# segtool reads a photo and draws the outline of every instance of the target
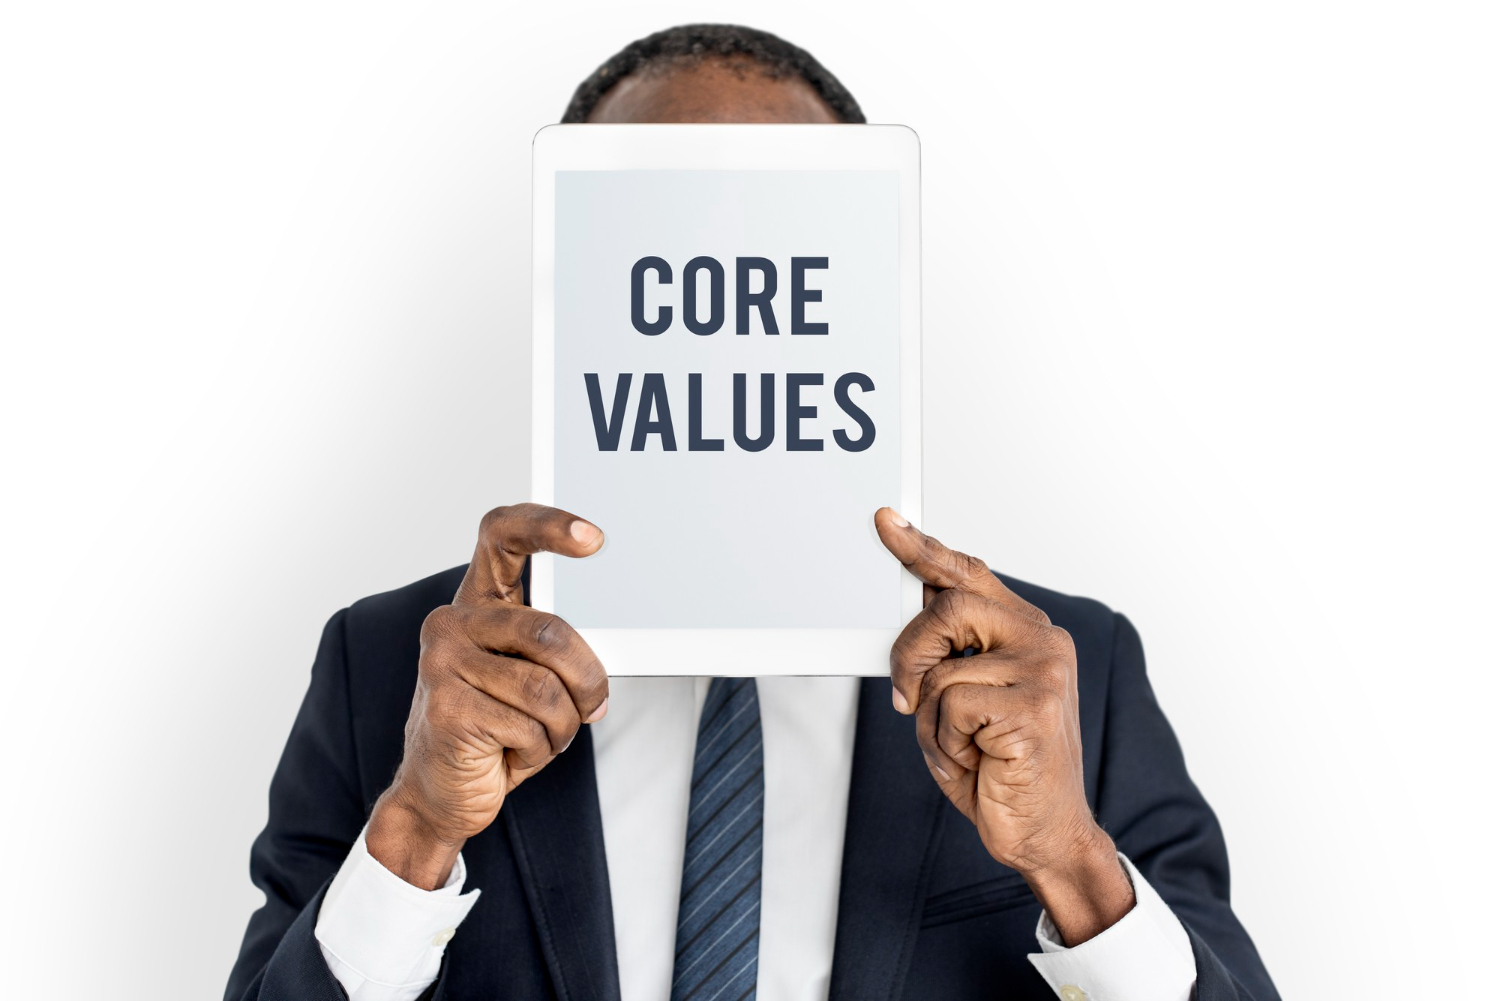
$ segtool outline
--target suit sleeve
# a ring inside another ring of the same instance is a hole
[[[1190,778],[1176,737],[1156,700],[1147,676],[1140,635],[1126,618],[1117,614],[1096,811],[1100,824],[1182,922],[1190,937],[1197,973],[1196,999],[1209,1001],[1278,1001],[1278,996],[1250,938],[1230,908],[1228,852],[1216,816]]]
[[[264,893],[265,903],[251,917],[224,995],[226,1001],[344,1001],[345,994],[326,964],[314,935],[319,908],[329,883],[358,839],[366,818],[366,804],[360,788],[352,726],[345,635],[347,609],[334,615],[324,630],[312,671],[310,683],[271,783],[268,823],[251,847],[251,881]],[[441,996],[442,977],[432,993]]]

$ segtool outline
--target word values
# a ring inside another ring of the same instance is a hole
[[[683,438],[688,452],[724,451],[729,440],[746,452],[762,452],[779,442],[786,451],[824,451],[825,439],[807,427],[818,418],[820,393],[825,402],[831,387],[832,403],[844,414],[846,426],[832,430],[833,443],[848,453],[870,449],[876,438],[875,423],[857,398],[875,392],[874,380],[862,372],[848,372],[835,377],[816,372],[759,373],[753,384],[749,373],[733,373],[729,383],[715,381],[708,404],[703,374],[691,373],[671,397],[663,372],[642,374],[633,414],[629,413],[634,373],[618,373],[609,401],[599,372],[584,373],[596,444],[601,451],[620,451],[632,416],[628,449],[643,452],[654,435],[663,451],[677,451]],[[647,308],[647,285],[653,285],[656,298],[674,286],[674,268],[664,257],[648,256],[635,261],[630,271],[630,322],[636,334],[651,338],[684,338],[680,350],[685,358],[695,350],[690,346],[722,331],[733,302],[733,339],[750,334],[753,325],[766,337],[782,337],[773,306],[781,286],[779,271],[789,273],[788,333],[800,344],[808,334],[819,340],[834,335],[836,323],[812,321],[806,314],[809,303],[823,303],[823,289],[812,287],[813,274],[829,270],[828,257],[792,257],[784,270],[764,257],[737,257],[730,269],[714,257],[696,256],[683,265],[677,291],[680,310],[668,305]],[[674,421],[672,401],[676,400],[681,414],[681,389],[686,388],[686,428]],[[735,276],[733,295],[726,288],[729,273]],[[700,367],[689,361],[681,368]],[[756,418],[752,424],[752,394]]]
[[[777,406],[778,377],[772,373],[759,374],[758,420],[751,427],[749,377],[741,372],[732,376],[732,439],[737,447],[750,453],[766,450],[777,440],[777,409],[784,413],[782,440],[787,451],[823,451],[824,439],[804,433],[803,422],[817,419],[818,407],[808,390],[825,385],[822,373],[784,373],[783,409]],[[658,436],[662,451],[678,451],[678,425],[674,423],[665,376],[661,373],[643,374],[628,450],[643,452],[652,434]],[[629,373],[618,374],[611,401],[607,406],[598,373],[584,373],[596,442],[600,451],[619,451],[624,431],[633,376]],[[855,372],[839,376],[832,385],[833,400],[859,432],[856,436],[839,427],[831,432],[836,445],[846,451],[860,453],[875,442],[876,430],[872,420],[850,395],[855,389],[862,393],[873,391],[874,383],[867,375]],[[687,451],[724,451],[727,439],[709,436],[705,428],[703,374],[687,374]]]

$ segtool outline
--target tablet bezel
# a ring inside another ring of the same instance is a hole
[[[548,506],[554,503],[554,316],[555,174],[565,170],[890,170],[898,174],[899,212],[900,499],[896,509],[921,525],[920,165],[918,137],[909,127],[891,125],[597,125],[551,125],[539,131],[533,143],[532,422],[531,500]],[[888,629],[668,628],[581,628],[579,632],[614,676],[887,675],[890,649],[900,627]],[[541,554],[532,558],[529,599],[536,608],[553,607],[553,555]],[[902,623],[922,608],[922,584],[908,573],[900,576]],[[867,513],[873,545],[878,545],[872,511]],[[795,586],[795,572],[789,569],[789,586]]]

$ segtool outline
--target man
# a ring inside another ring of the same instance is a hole
[[[891,649],[890,678],[614,679],[567,623],[526,603],[527,557],[541,551],[585,559],[603,545],[603,531],[580,516],[521,504],[486,514],[471,564],[357,603],[329,621],[309,689],[272,785],[270,821],[252,850],[252,875],[267,903],[253,916],[225,998],[692,999],[1156,999],[1277,997],[1251,943],[1229,907],[1226,853],[1215,818],[1189,779],[1174,737],[1151,692],[1136,631],[1104,606],[998,576],[884,508],[873,516],[885,548],[926,585],[927,604]],[[693,25],[632,44],[579,87],[566,122],[863,122],[857,102],[816,60],[777,38],[743,28]],[[703,650],[703,674],[713,675],[714,650]]]

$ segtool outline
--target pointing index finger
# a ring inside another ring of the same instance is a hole
[[[600,549],[604,540],[603,532],[586,520],[563,510],[531,503],[494,508],[483,517],[474,556],[459,592],[460,598],[471,600],[498,599],[515,603],[521,602],[519,585],[527,557],[542,551],[575,558],[589,557]]]
[[[907,570],[927,584],[939,589],[955,588],[996,600],[1014,599],[1013,595],[994,575],[982,560],[948,548],[936,539],[923,533],[890,507],[883,507],[875,513],[875,525],[882,542]]]

